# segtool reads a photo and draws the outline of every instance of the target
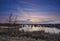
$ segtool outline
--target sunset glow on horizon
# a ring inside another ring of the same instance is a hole
[[[13,14],[13,18],[16,17],[16,15],[18,15],[17,22],[18,23],[30,23],[28,24],[32,23],[43,24],[47,24],[52,23],[50,24],[54,23],[52,24],[56,23],[60,23],[60,17],[59,19],[60,15],[60,0],[3,0],[5,1],[1,0],[0,1],[0,6],[1,4],[0,11],[0,21],[1,19],[0,23],[7,23],[9,21],[7,21],[11,12]],[[11,19],[13,20],[15,19]],[[5,19],[4,20],[4,18],[5,18]]]

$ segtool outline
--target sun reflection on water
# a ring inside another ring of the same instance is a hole
[[[33,31],[41,31],[42,30],[46,32],[46,33],[50,32],[48,33],[59,33],[60,31],[60,29],[53,28],[45,27],[22,27],[24,28],[20,28],[19,31],[24,30],[25,32],[28,31],[32,32]]]

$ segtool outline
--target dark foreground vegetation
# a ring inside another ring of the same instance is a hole
[[[44,31],[37,31],[31,32],[27,32],[21,31],[23,32],[13,33],[0,33],[0,41],[56,41],[60,41],[60,33],[58,34],[45,33]],[[21,40],[21,39],[22,39],[23,40]]]
[[[25,32],[22,30],[23,31],[18,31],[18,30],[21,26],[21,25],[25,26],[23,25],[27,25],[25,24],[0,24],[0,26],[4,26],[5,28],[5,26],[10,27],[15,27],[13,28],[6,28],[8,29],[4,28],[2,28],[4,29],[0,28],[0,41],[60,41],[60,33],[56,34],[55,33],[51,34],[52,33],[46,33],[43,31],[37,31],[29,32]],[[55,27],[59,29],[60,29],[60,24],[27,24],[28,25],[34,25],[36,27],[39,25],[43,27]],[[17,25],[18,28],[16,28]]]

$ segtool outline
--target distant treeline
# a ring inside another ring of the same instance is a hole
[[[0,26],[17,26],[24,25],[22,26],[27,25],[33,25],[31,26],[35,25],[33,26],[38,27],[38,25],[39,25],[43,27],[55,27],[60,29],[60,24],[16,24],[4,23],[0,23]]]

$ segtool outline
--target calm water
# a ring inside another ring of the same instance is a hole
[[[18,30],[21,31],[22,29],[26,32],[27,31],[31,31],[29,32],[34,31],[39,31],[44,30],[47,34],[48,32],[51,33],[59,33],[60,31],[60,29],[59,29],[52,27],[53,28],[47,27],[23,27]]]
[[[33,32],[31,31],[39,31],[44,30],[47,34],[48,32],[51,33],[59,33],[60,31],[60,29],[58,29],[54,27],[31,27],[25,26],[27,27],[23,27],[18,30],[21,31],[22,29],[26,32],[27,31]],[[0,27],[3,28],[9,28],[7,27]],[[13,28],[15,27],[10,27]]]

